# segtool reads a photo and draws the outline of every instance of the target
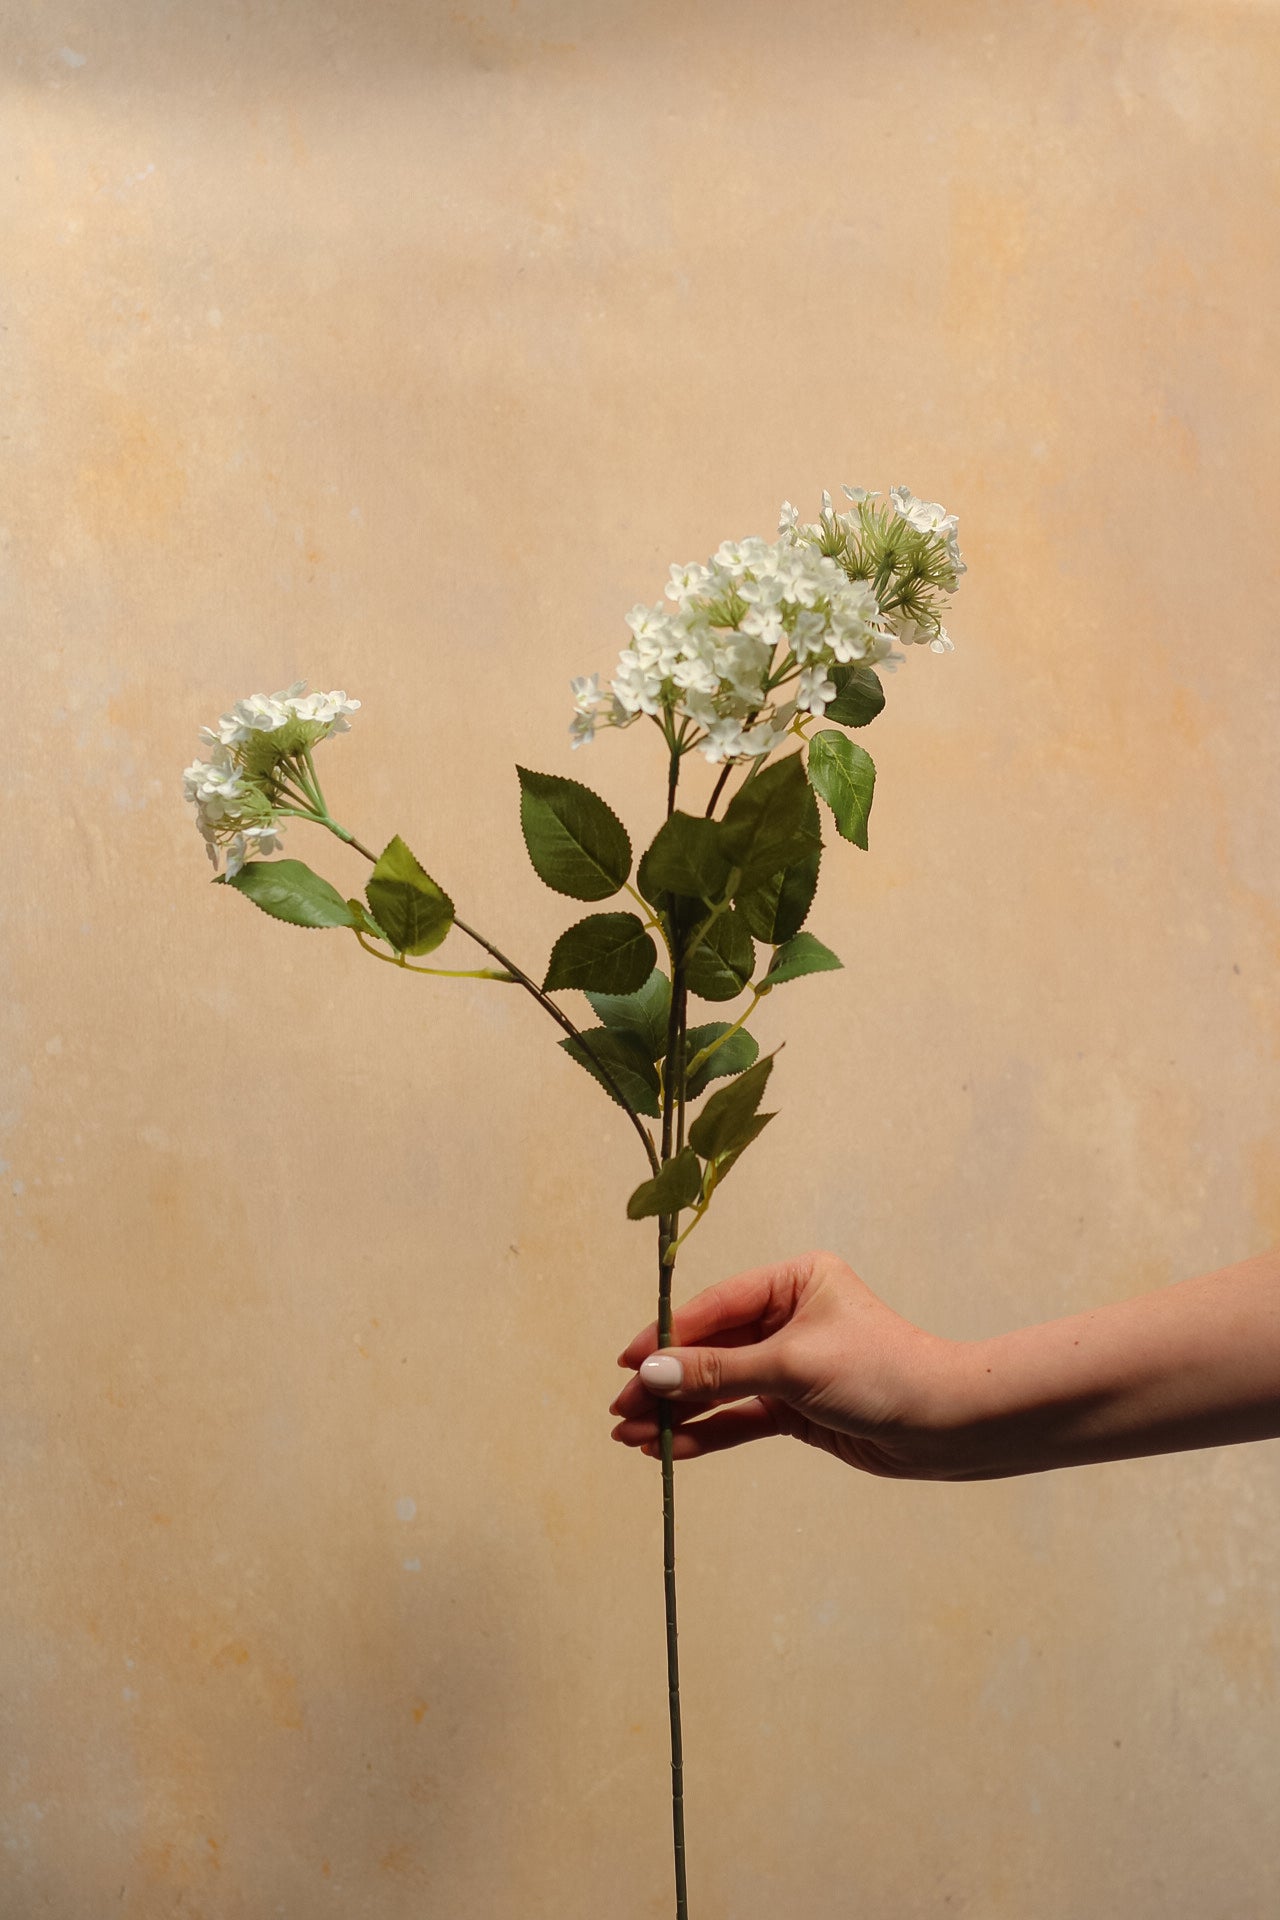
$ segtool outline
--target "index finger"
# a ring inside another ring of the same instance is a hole
[[[784,1323],[794,1309],[799,1287],[798,1261],[788,1261],[750,1270],[711,1285],[674,1311],[671,1346],[687,1346],[709,1340],[715,1336],[757,1326],[768,1313],[775,1323],[769,1331]],[[657,1322],[652,1323],[632,1340],[618,1357],[618,1365],[635,1368],[658,1347]],[[756,1337],[766,1337],[762,1330]]]

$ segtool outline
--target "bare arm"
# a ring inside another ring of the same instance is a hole
[[[914,1327],[887,1306],[834,1254],[814,1254],[722,1281],[677,1310],[674,1346],[657,1356],[655,1327],[635,1336],[619,1362],[637,1372],[614,1401],[617,1440],[653,1452],[659,1398],[677,1403],[676,1456],[684,1459],[776,1433],[789,1433],[870,1472],[901,1477],[962,1480],[997,1477],[1146,1454],[1280,1436],[1280,1248],[1246,1261],[1130,1300],[981,1341],[949,1342]]]
[[[955,1349],[949,1411],[943,1402],[943,1432],[951,1422],[959,1459],[970,1464],[965,1477],[1006,1474],[1280,1436],[1280,1249],[1136,1298]]]

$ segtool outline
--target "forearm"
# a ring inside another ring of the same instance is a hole
[[[990,1478],[1107,1460],[1280,1436],[1280,1248],[1245,1262],[1127,1301],[954,1349],[940,1403],[938,1478]]]

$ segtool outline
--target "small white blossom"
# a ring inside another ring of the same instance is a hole
[[[626,622],[637,640],[660,640],[669,630],[669,615],[661,605],[649,606],[637,604],[626,617]]]
[[[574,678],[571,682],[575,711],[570,730],[572,748],[592,742],[597,727],[612,710],[614,703],[609,694],[601,691],[598,673],[587,677]]]
[[[829,678],[825,665],[804,668],[800,673],[796,695],[796,707],[817,717],[822,717],[827,705],[835,698],[837,689],[834,681]]]
[[[734,717],[712,720],[708,725],[702,751],[708,762],[714,764],[739,756],[744,752],[742,722]]]
[[[228,878],[232,878],[240,871],[249,855],[265,856],[280,850],[283,844],[282,834],[277,826],[246,827],[236,833],[226,847],[225,871]],[[206,845],[216,870],[217,854],[214,846]]]

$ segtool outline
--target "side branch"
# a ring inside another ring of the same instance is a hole
[[[510,980],[522,986],[548,1013],[569,1037],[577,1042],[591,1061],[611,1095],[627,1115],[641,1142],[652,1172],[656,1177],[662,1165],[649,1133],[635,1110],[625,1098],[605,1063],[599,1059],[589,1041],[555,1003],[529,976],[482,935],[454,915],[453,924],[494,958]],[[346,830],[327,817],[321,823],[375,864],[378,857]],[[434,971],[427,969],[413,969],[417,971]]]
[[[637,1114],[623,1095],[609,1069],[594,1051],[589,1041],[548,995],[522,970],[482,935],[455,916],[453,924],[490,954],[515,982],[524,987],[550,1015],[568,1036],[573,1038],[592,1062],[613,1097],[626,1113],[643,1145],[652,1171],[656,1177],[662,1165],[650,1135]]]

